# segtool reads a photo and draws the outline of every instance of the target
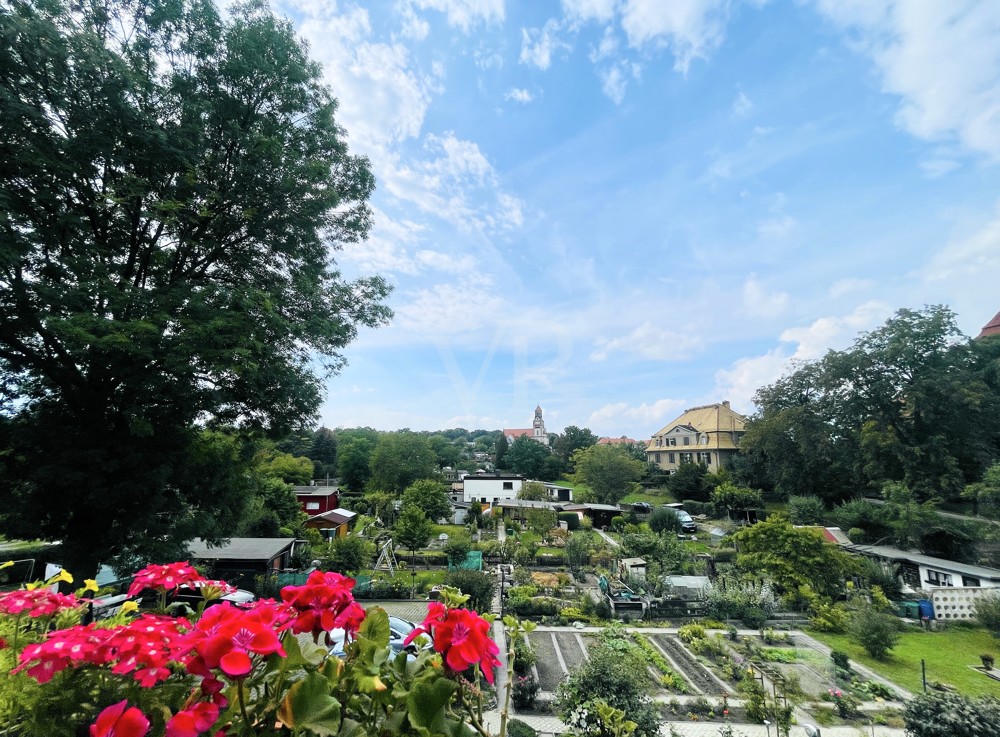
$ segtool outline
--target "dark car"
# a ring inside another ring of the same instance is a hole
[[[681,531],[684,533],[692,534],[697,532],[697,527],[693,519],[689,513],[684,510],[674,510],[674,512],[678,518],[681,524]]]
[[[653,510],[652,505],[648,502],[637,502],[632,505],[633,511],[638,514],[651,514]]]

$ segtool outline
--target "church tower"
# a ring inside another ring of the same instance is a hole
[[[533,428],[533,438],[547,445],[547,434],[545,429],[542,410],[540,406],[536,406],[534,413]]]

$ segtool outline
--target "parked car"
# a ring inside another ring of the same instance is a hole
[[[389,644],[394,654],[404,650],[416,650],[416,644],[404,646],[405,638],[417,627],[416,623],[394,616],[389,616],[390,639]],[[346,654],[345,647],[345,631],[341,629],[336,629],[329,632],[332,643],[329,652],[341,658]]]
[[[682,508],[684,506],[680,503],[671,503],[667,504],[662,504],[661,508],[667,509],[674,513],[678,518],[681,524],[681,531],[686,534],[692,534],[697,532],[697,526],[690,514]]]
[[[653,510],[652,505],[648,502],[637,502],[632,505],[633,511],[638,514],[651,514]]]

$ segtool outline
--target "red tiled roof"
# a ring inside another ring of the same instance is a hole
[[[513,437],[519,437],[523,435],[530,435],[534,432],[532,428],[528,428],[524,429],[504,429],[503,432],[505,435]]]
[[[620,438],[603,437],[598,440],[598,445],[609,445],[632,444],[640,442],[622,435]]]
[[[984,326],[977,338],[981,338],[992,335],[1000,335],[1000,311],[991,321]]]

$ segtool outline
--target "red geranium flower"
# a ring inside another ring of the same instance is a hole
[[[211,728],[218,718],[219,712],[219,706],[210,702],[200,702],[175,714],[166,724],[165,737],[196,737]]]
[[[150,722],[137,707],[127,707],[127,701],[124,700],[116,704],[106,707],[99,715],[94,724],[90,725],[90,737],[144,737],[150,729]]]
[[[169,564],[152,564],[136,573],[128,590],[128,596],[132,597],[147,588],[161,589],[165,591],[204,580],[203,576],[195,570],[191,564],[186,562],[177,562]]]
[[[315,639],[322,632],[337,629],[343,629],[352,634],[357,632],[365,616],[365,610],[355,602],[351,590],[355,584],[355,580],[334,572],[313,571],[309,576],[305,584],[300,586],[287,586],[282,589],[281,594],[283,600],[296,611],[297,615],[291,626],[293,633],[311,632]]]
[[[465,609],[449,609],[439,602],[431,602],[428,607],[428,615],[422,623],[410,633],[404,642],[406,646],[421,634],[430,634],[435,650],[442,655],[447,666],[453,671],[462,672],[470,666],[478,663],[488,683],[494,684],[494,669],[499,663],[498,657],[499,648],[489,636],[490,624],[476,613]]]
[[[188,665],[189,672],[199,675],[207,675],[206,671],[217,668],[231,678],[242,678],[249,674],[253,667],[252,655],[286,654],[272,623],[273,607],[262,607],[260,613],[256,609],[244,610],[225,602],[205,611],[189,638],[189,646],[198,654]]]

